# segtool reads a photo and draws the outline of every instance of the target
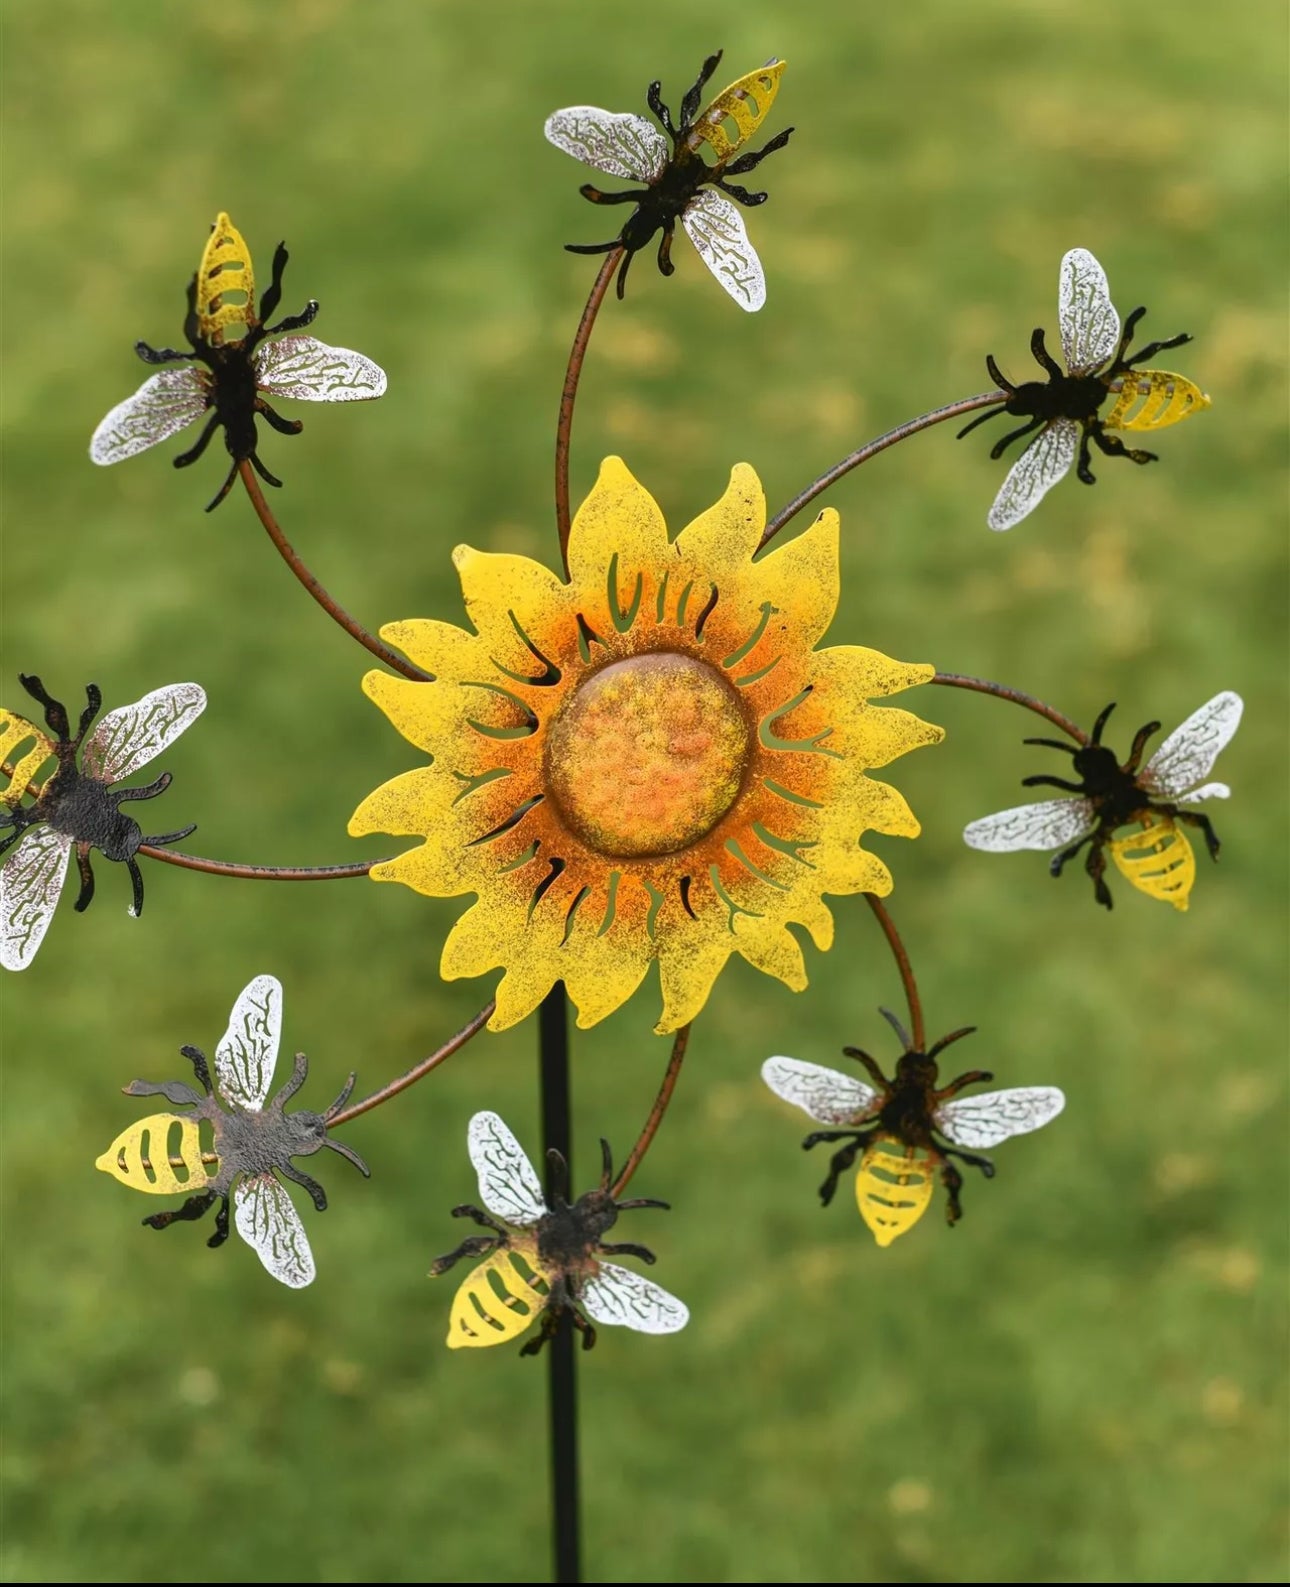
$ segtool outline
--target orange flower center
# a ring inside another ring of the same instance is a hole
[[[546,751],[546,783],[568,826],[591,847],[607,856],[634,857],[675,853],[708,834],[730,808],[739,794],[750,746],[750,728],[736,693],[715,668],[685,655],[660,651],[611,663],[590,675],[567,700],[549,729]]]

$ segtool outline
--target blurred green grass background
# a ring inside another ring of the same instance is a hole
[[[726,48],[716,87],[776,53],[790,64],[768,131],[799,129],[764,171],[772,201],[748,219],[771,285],[763,314],[741,315],[679,240],[670,283],[643,257],[595,334],[574,438],[575,499],[605,452],[622,452],[677,529],[718,495],[734,460],[757,465],[773,508],[865,437],[982,386],[984,353],[1024,375],[1032,325],[1053,327],[1058,257],[1078,243],[1102,258],[1121,312],[1146,301],[1148,335],[1195,334],[1173,361],[1213,395],[1210,413],[1161,437],[1156,468],[1102,463],[1095,491],[1066,483],[1014,534],[991,536],[983,519],[1002,473],[985,440],[935,432],[883,456],[830,494],[844,522],[844,605],[831,637],[1018,683],[1086,722],[1117,698],[1114,745],[1151,716],[1173,725],[1222,687],[1246,696],[1247,719],[1218,771],[1236,790],[1185,917],[1116,886],[1114,914],[1095,909],[1082,873],[1051,883],[1039,856],[989,859],[961,845],[966,820],[1018,800],[1032,722],[1005,704],[936,689],[909,701],[950,735],[893,774],[925,824],[918,843],[880,840],[934,1033],[975,1022],[970,1061],[1009,1084],[1060,1083],[1070,1103],[1057,1125],[999,1150],[997,1179],[970,1178],[953,1232],[936,1205],[912,1236],[879,1253],[845,1192],[825,1215],[814,1197],[825,1164],[756,1077],[769,1050],[831,1063],[846,1041],[894,1057],[877,1005],[901,1006],[892,961],[861,902],[838,901],[838,941],[801,997],[735,963],[699,1023],[674,1107],[634,1191],[671,1198],[674,1213],[632,1223],[694,1319],[675,1341],[605,1331],[582,1376],[588,1576],[605,1581],[1281,1580],[1286,1574],[1284,63],[1283,6],[1079,7],[1008,0],[697,7],[228,0],[217,7],[66,1],[9,6],[4,23],[4,699],[23,709],[14,674],[34,670],[70,705],[93,678],[111,705],[190,676],[209,690],[207,716],[168,754],[164,825],[197,821],[196,852],[271,864],[339,862],[390,847],[345,837],[349,811],[411,754],[357,688],[368,660],[291,581],[239,493],[206,518],[224,452],[177,474],[174,444],[107,472],[84,455],[95,422],[144,377],[130,344],[178,337],[184,288],[216,211],[229,210],[266,277],[277,238],[291,243],[284,310],[320,298],[319,335],[377,357],[391,377],[381,404],[304,411],[304,436],[263,438],[283,526],[326,585],[363,620],[462,616],[448,553],[458,541],[553,558],[550,443],[566,348],[595,265],[560,250],[609,233],[575,189],[586,174],[542,140],[543,116],[570,102],[638,110],[655,75],[674,106],[706,51]],[[67,896],[34,968],[4,982],[3,1540],[7,1580],[542,1581],[547,1567],[544,1371],[509,1350],[450,1356],[442,1345],[451,1290],[424,1275],[460,1232],[447,1210],[474,1190],[463,1146],[468,1114],[492,1106],[536,1146],[534,1028],[479,1039],[431,1080],[348,1131],[375,1177],[323,1163],[332,1208],[308,1219],[320,1279],[300,1295],[274,1285],[239,1240],[212,1254],[206,1225],[145,1232],[142,1200],[94,1171],[94,1157],[142,1110],[117,1090],[132,1077],[179,1078],[181,1042],[213,1048],[238,988],[266,968],[286,984],[285,1048],[311,1054],[310,1104],[323,1106],[351,1065],[369,1090],[434,1047],[482,1003],[486,985],[438,982],[438,949],[460,906],[361,882],[277,888],[148,866],[146,914],[127,925],[125,875],[102,863],[95,907],[77,918]],[[574,1048],[580,1179],[603,1132],[625,1152],[665,1063],[654,982]]]

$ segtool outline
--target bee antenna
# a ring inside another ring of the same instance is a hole
[[[1100,745],[1102,732],[1109,717],[1115,708],[1117,702],[1113,701],[1105,707],[1096,720],[1089,740],[1092,745]]]
[[[892,1027],[906,1051],[912,1050],[912,1039],[896,1015],[886,1008],[880,1007],[879,1011]]]
[[[366,1177],[371,1177],[369,1168],[361,1156],[350,1147],[327,1136],[322,1144],[346,1158]]]
[[[978,1027],[963,1027],[952,1032],[939,1040],[929,1051],[926,1056],[930,1059],[934,1059],[940,1052],[950,1045],[965,1037],[975,1033]]]
[[[600,1189],[608,1190],[612,1182],[613,1174],[611,1149],[607,1140],[603,1136],[600,1140],[602,1152],[602,1175]]]
[[[353,1091],[356,1083],[356,1072],[351,1072],[346,1083],[334,1101],[325,1112],[323,1116],[325,1122],[330,1122],[343,1108]]]

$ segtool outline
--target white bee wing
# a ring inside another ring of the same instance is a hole
[[[848,1075],[826,1067],[784,1056],[772,1056],[763,1063],[761,1075],[768,1087],[782,1099],[796,1106],[817,1122],[833,1125],[844,1125],[850,1123],[869,1110],[878,1098],[873,1088]]]
[[[475,1114],[468,1124],[468,1153],[478,1176],[480,1197],[488,1211],[504,1221],[521,1227],[536,1223],[545,1213],[546,1208],[538,1178],[528,1158],[511,1131],[496,1113],[484,1111]]]
[[[195,721],[205,708],[207,700],[204,690],[194,683],[180,683],[155,690],[135,702],[106,714],[85,743],[82,758],[82,769],[85,774],[108,783],[118,783],[158,756]]]
[[[548,141],[568,154],[597,170],[615,177],[650,185],[661,175],[669,160],[668,145],[661,132],[641,116],[629,113],[615,114],[592,106],[574,106],[558,110],[548,117],[544,129]]]
[[[755,311],[763,307],[766,297],[765,276],[758,256],[748,238],[741,215],[733,203],[712,189],[704,186],[683,212],[682,224],[703,261],[729,295],[747,311]]]
[[[163,370],[149,378],[135,393],[113,408],[97,426],[90,443],[90,458],[100,466],[116,463],[164,441],[197,419],[208,407],[206,385],[196,367],[186,366],[182,368]]]
[[[1085,249],[1069,250],[1063,258],[1059,273],[1058,315],[1064,356],[1070,375],[1081,375],[1091,372],[1111,358],[1116,349],[1121,329],[1119,316],[1111,301],[1106,275],[1097,259]]]
[[[54,913],[67,873],[67,860],[72,842],[71,837],[43,825],[24,834],[0,868],[0,965],[14,971],[25,969],[33,960]]]
[[[263,345],[254,356],[257,386],[269,394],[304,401],[330,402],[376,399],[385,393],[387,385],[387,375],[374,361],[355,351],[332,346],[308,336],[289,336]]]
[[[291,1288],[303,1288],[314,1280],[316,1269],[306,1232],[288,1193],[270,1171],[239,1181],[234,1191],[234,1220],[238,1233],[254,1250],[268,1273]]]
[[[1187,793],[1175,796],[1174,802],[1178,804],[1193,804],[1202,802],[1209,798],[1229,798],[1231,792],[1230,787],[1224,783],[1213,782]]]
[[[604,1325],[625,1326],[644,1332],[657,1334],[678,1332],[689,1320],[688,1308],[674,1296],[638,1273],[613,1263],[600,1262],[596,1276],[582,1286],[579,1296],[580,1303],[593,1320]]]
[[[271,1085],[278,1054],[282,1016],[282,986],[272,975],[261,975],[252,980],[241,992],[231,1012],[228,1026],[215,1052],[216,1085],[221,1095],[233,1106],[253,1111],[262,1109]]]
[[[1218,755],[1231,739],[1239,725],[1243,711],[1243,699],[1232,691],[1224,691],[1203,705],[1166,739],[1148,762],[1141,775],[1142,784],[1163,794],[1176,795],[1194,787],[1209,773]],[[1226,787],[1216,783],[1212,788]]]
[[[934,1120],[938,1129],[955,1144],[972,1149],[986,1149],[1014,1136],[1034,1131],[1054,1119],[1065,1107],[1065,1095],[1055,1086],[1011,1089],[948,1101],[935,1110]]]
[[[1050,421],[1028,446],[1006,476],[987,518],[988,527],[996,531],[1008,530],[1024,519],[1038,504],[1043,497],[1069,470],[1075,458],[1080,435],[1080,426],[1068,418]]]
[[[1010,808],[972,822],[964,830],[963,837],[968,846],[987,852],[1009,852],[1021,850],[1052,850],[1074,841],[1093,827],[1095,819],[1092,803],[1082,797],[1046,801]]]

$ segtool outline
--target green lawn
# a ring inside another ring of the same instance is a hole
[[[775,507],[856,444],[914,414],[985,388],[984,354],[1021,375],[1033,325],[1054,326],[1058,258],[1077,243],[1101,257],[1121,312],[1147,301],[1149,335],[1196,335],[1171,361],[1212,394],[1212,411],[1162,435],[1151,470],[1106,461],[1095,491],[1067,482],[1010,536],[984,526],[1001,474],[987,439],[933,431],[874,461],[829,494],[843,516],[844,602],[830,638],[1018,684],[1086,723],[1116,698],[1114,745],[1152,716],[1172,726],[1222,687],[1243,693],[1248,715],[1218,772],[1235,790],[1185,916],[1119,887],[1108,917],[1078,872],[1052,883],[1039,856],[992,859],[963,847],[964,822],[1020,799],[1033,721],[1005,703],[932,688],[908,701],[949,735],[892,772],[925,826],[918,842],[878,839],[934,1032],[979,1025],[961,1056],[1010,1084],[1059,1083],[1070,1101],[1056,1125],[1000,1149],[994,1182],[971,1175],[953,1232],[937,1206],[907,1239],[878,1251],[845,1191],[826,1215],[814,1197],[823,1168],[756,1074],[772,1050],[832,1064],[846,1042],[895,1056],[877,1007],[901,997],[890,956],[861,900],[837,900],[838,939],[801,996],[735,963],[700,1018],[675,1103],[633,1193],[669,1197],[673,1213],[630,1215],[694,1320],[672,1341],[607,1330],[582,1374],[589,1577],[609,1581],[1272,1581],[1286,1578],[1284,63],[1284,7],[1185,0],[1157,10],[999,0],[748,5],[702,21],[692,6],[294,0],[205,6],[25,0],[4,18],[4,701],[21,710],[20,670],[71,702],[92,678],[112,705],[188,677],[210,693],[205,718],[167,756],[166,823],[197,821],[196,852],[273,865],[343,862],[398,846],[345,836],[351,809],[414,756],[358,689],[369,659],[291,581],[239,492],[207,518],[224,452],[175,473],[176,442],[109,472],[85,458],[95,422],[145,376],[130,344],[178,339],[184,287],[217,210],[231,212],[266,278],[275,241],[291,243],[284,309],[321,299],[320,337],[370,352],[391,377],[381,404],[304,411],[304,436],[264,438],[283,526],[326,585],[365,622],[462,615],[449,555],[456,542],[554,559],[550,448],[565,354],[595,265],[560,248],[610,234],[540,127],[560,104],[639,109],[656,75],[674,106],[706,51],[725,46],[718,86],[776,53],[790,63],[769,129],[798,132],[762,170],[772,200],[748,219],[771,289],[761,315],[740,314],[678,238],[671,282],[644,255],[593,339],[574,442],[574,498],[619,451],[678,528],[718,496],[734,461],[753,462]],[[141,1200],[94,1170],[94,1157],[143,1110],[118,1092],[132,1077],[179,1078],[183,1042],[213,1048],[238,988],[265,969],[286,985],[286,1045],[314,1061],[307,1102],[323,1106],[352,1066],[370,1090],[427,1053],[481,1005],[488,986],[437,979],[439,947],[462,906],[360,881],[278,888],[149,865],[146,914],[127,922],[124,872],[101,863],[95,907],[75,917],[69,890],[35,966],[4,983],[3,1540],[7,1580],[542,1581],[547,1567],[544,1375],[512,1351],[446,1352],[450,1281],[429,1282],[428,1262],[460,1236],[447,1210],[475,1191],[463,1144],[468,1115],[491,1106],[536,1146],[534,1025],[479,1039],[430,1080],[348,1131],[374,1178],[327,1159],[328,1215],[308,1218],[320,1278],[300,1294],[273,1284],[240,1240],[208,1252],[208,1225],[144,1231]],[[574,1046],[579,1179],[589,1178],[598,1134],[628,1149],[666,1062],[655,982]]]

